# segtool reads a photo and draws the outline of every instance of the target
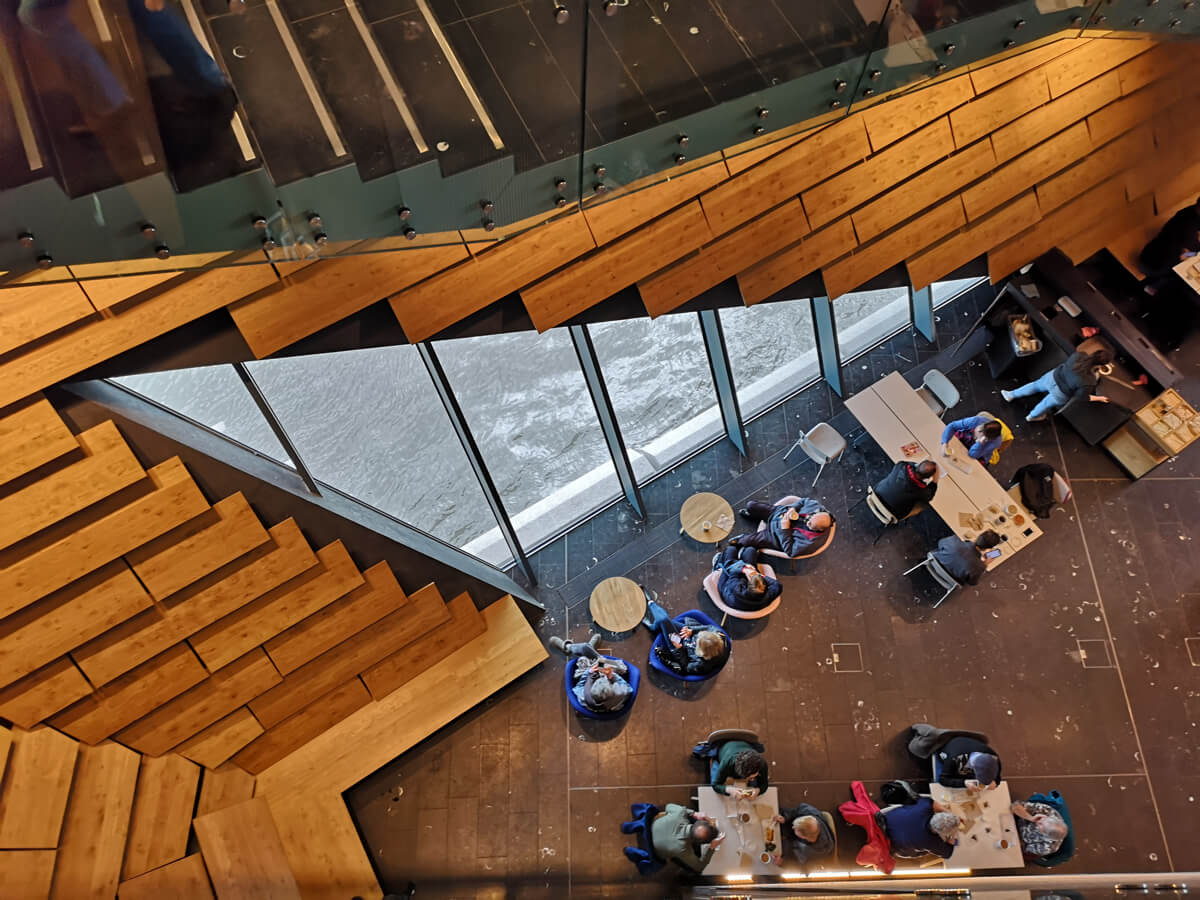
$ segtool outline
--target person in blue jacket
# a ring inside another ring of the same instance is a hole
[[[1000,448],[1003,439],[1001,425],[994,417],[982,412],[976,415],[950,422],[946,425],[941,437],[942,455],[950,456],[949,440],[956,438],[968,449],[969,456],[979,461],[984,465],[988,465],[994,451]]]
[[[950,857],[957,842],[960,821],[956,815],[927,796],[921,796],[915,804],[896,806],[881,812],[875,817],[889,839],[892,855],[901,858],[918,858],[931,853],[944,859]]]
[[[749,501],[746,507],[738,511],[742,517],[754,522],[767,521],[767,529],[731,538],[730,544],[742,548],[772,549],[786,553],[790,558],[803,555],[822,540],[831,539],[832,535],[826,535],[834,526],[834,517],[817,500],[802,498],[792,504],[773,506],[757,500]]]
[[[723,600],[732,608],[749,612],[760,610],[769,605],[780,595],[782,587],[779,581],[766,575],[757,566],[758,550],[752,547],[727,546],[724,550],[713,557],[713,569],[719,571],[718,590]]]

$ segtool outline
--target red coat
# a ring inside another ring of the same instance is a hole
[[[889,874],[893,871],[895,863],[891,855],[889,840],[876,823],[875,816],[880,810],[872,800],[861,781],[855,781],[850,785],[855,798],[840,805],[839,810],[844,820],[850,824],[862,827],[867,831],[868,843],[861,849],[856,857],[856,862],[861,865],[878,869],[882,874]]]

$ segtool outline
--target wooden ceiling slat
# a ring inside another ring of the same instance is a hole
[[[1138,39],[1095,40],[1064,55],[1055,66],[1044,68],[1051,96],[1056,98],[1099,76],[1155,46],[1154,41]]]
[[[738,284],[745,304],[751,305],[762,301],[833,260],[846,254],[858,245],[850,217],[844,217],[809,235],[797,243],[737,275]]]
[[[1035,194],[1030,190],[990,216],[973,222],[961,231],[909,260],[907,266],[913,288],[919,289],[927,286],[946,273],[956,269],[1010,238],[1038,220],[1040,214]]]
[[[1039,184],[1037,188],[1038,202],[1043,214],[1067,202],[1104,180],[1108,179],[1154,155],[1155,149],[1151,126],[1147,123],[1099,148],[1075,165]]]
[[[1044,72],[1040,68],[1021,76],[949,113],[956,146],[962,147],[979,139],[1033,109],[1049,101],[1050,97]]]
[[[1092,147],[1086,123],[1079,122],[1006,165],[992,172],[987,178],[963,192],[964,205],[969,219],[974,220],[984,216],[1005,201],[1036,185],[1040,180],[1086,156]]]
[[[722,161],[675,177],[670,177],[662,182],[599,204],[587,206],[584,215],[598,246],[606,244],[693,198],[704,191],[727,179],[729,173]]]
[[[1035,147],[1093,112],[1118,99],[1120,95],[1118,79],[1114,73],[1108,73],[992,132],[991,139],[998,163],[1004,163]]]
[[[1039,67],[1088,42],[1086,39],[1078,39],[1067,36],[1076,32],[1061,32],[1057,38],[1037,48],[1024,50],[1006,59],[973,70],[969,75],[976,94],[982,94],[1031,70]]]
[[[872,150],[877,153],[889,145],[903,138],[922,126],[969,102],[974,96],[970,78],[962,75],[906,94],[868,108],[861,115],[868,134]]]

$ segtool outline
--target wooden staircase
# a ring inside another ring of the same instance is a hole
[[[291,518],[266,528],[240,492],[210,504],[177,457],[145,470],[112,421],[73,436],[48,402],[38,397],[0,419],[0,716],[12,726],[0,728],[0,897],[13,898],[211,897],[239,897],[301,896],[292,861],[310,855],[296,844],[332,846],[362,896],[378,896],[378,887],[340,796],[345,789],[441,726],[544,658],[545,651],[509,597],[480,612],[466,593],[446,602],[433,583],[407,596],[386,561],[360,570],[340,540],[314,550]],[[255,776],[290,760],[318,738],[340,734],[348,728],[372,737],[347,742],[364,753],[317,766],[349,783],[308,776],[299,784],[275,775],[273,792],[255,791]],[[474,660],[494,653],[513,660],[508,676],[477,669]],[[454,692],[437,706],[412,709],[411,690],[427,697],[444,683]],[[323,806],[317,822],[297,830],[289,817],[311,818],[312,804]],[[304,896],[323,896],[325,883],[307,881]],[[202,853],[187,855],[194,822]]]

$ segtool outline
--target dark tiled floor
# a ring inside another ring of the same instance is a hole
[[[556,658],[358,786],[346,796],[386,884],[397,888],[414,878],[425,896],[665,896],[678,882],[676,873],[642,881],[620,852],[626,841],[617,828],[632,801],[684,802],[700,777],[687,751],[713,727],[749,727],[761,733],[784,802],[807,800],[831,809],[847,797],[851,778],[869,783],[921,773],[903,750],[902,730],[921,720],[987,731],[1002,754],[1014,795],[1058,788],[1070,802],[1078,838],[1077,856],[1055,872],[1183,871],[1200,866],[1196,724],[1200,709],[1200,672],[1188,656],[1185,637],[1200,636],[1200,581],[1193,563],[1200,527],[1200,453],[1192,450],[1138,482],[1129,482],[1098,452],[1052,424],[1028,425],[1000,397],[984,366],[972,362],[951,375],[964,398],[956,414],[987,407],[1013,425],[1017,440],[997,467],[1000,478],[1035,458],[1046,460],[1072,478],[1076,498],[1043,524],[1045,536],[980,584],[931,611],[932,584],[899,575],[948,529],[930,513],[872,543],[878,527],[863,507],[849,509],[886,463],[868,438],[809,489],[815,465],[781,457],[800,427],[828,418],[846,434],[854,425],[838,399],[823,385],[814,386],[747,426],[750,454],[746,459],[719,443],[645,487],[649,520],[637,523],[622,505],[608,510],[534,556],[548,612],[536,623],[539,633],[583,639],[590,632],[586,598],[599,578],[622,573],[647,585],[672,611],[711,607],[699,592],[713,549],[678,537],[676,510],[694,489],[715,489],[737,506],[750,496],[769,500],[794,491],[818,497],[841,518],[835,546],[784,579],[784,603],[767,621],[729,626],[736,642],[730,663],[718,678],[690,691],[648,676],[632,713],[622,723],[584,723],[568,711],[561,685],[563,660]],[[851,389],[928,358],[963,335],[989,293],[941,309],[938,347],[907,331],[846,367]],[[606,636],[601,646],[640,664],[647,658],[650,636],[643,630],[628,636]],[[835,672],[832,643],[859,644],[862,672]],[[861,833],[840,825],[838,869],[852,866]],[[1186,396],[1200,400],[1196,361],[1184,355]]]

